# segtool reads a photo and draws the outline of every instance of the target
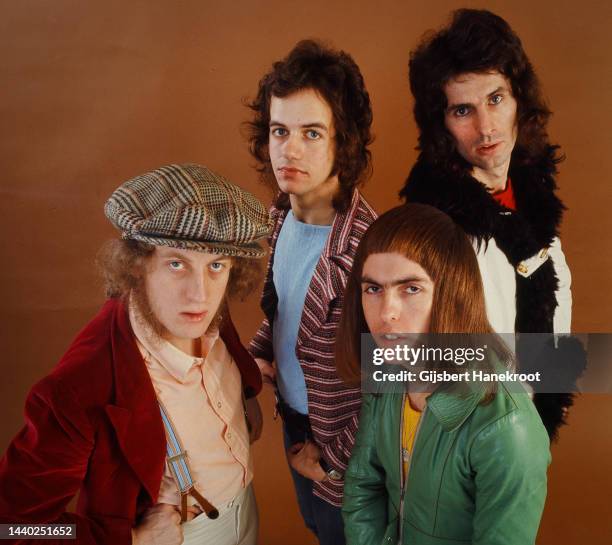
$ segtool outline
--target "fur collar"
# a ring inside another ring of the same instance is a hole
[[[549,159],[530,167],[511,168],[510,174],[518,211],[510,211],[496,202],[481,183],[468,174],[451,174],[426,163],[421,157],[412,170],[400,195],[408,201],[429,204],[445,212],[464,229],[466,233],[476,239],[479,247],[493,238],[512,266],[516,268],[520,262],[531,257],[550,244],[557,234],[564,206],[554,193],[556,186],[554,178],[556,172],[554,160]],[[515,332],[553,333],[553,316],[557,304],[555,292],[559,283],[552,262],[550,259],[528,278],[516,274],[516,313]]]
[[[517,208],[517,212],[511,212],[494,200],[483,185],[469,174],[453,174],[435,167],[419,158],[399,195],[407,201],[429,204],[445,212],[469,234],[477,239],[479,244],[486,243],[490,238],[494,238],[511,263],[515,265],[549,245],[558,232],[564,206],[554,192],[556,185],[554,178],[556,168],[552,159],[547,159],[536,166],[511,168],[510,172]]]

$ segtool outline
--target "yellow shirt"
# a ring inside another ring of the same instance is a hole
[[[205,358],[193,357],[183,352],[170,343],[156,336],[137,314],[133,306],[130,310],[130,321],[141,353],[145,362],[157,396],[163,404],[187,454],[193,480],[198,491],[215,506],[228,502],[239,494],[241,490],[250,484],[253,475],[249,438],[244,412],[240,372],[222,340],[215,334],[204,336],[201,345],[210,347]],[[180,494],[167,463],[160,487],[158,502],[180,505]],[[196,503],[193,497],[188,496],[188,505]]]
[[[403,472],[404,481],[407,477],[409,463],[413,448],[416,432],[421,415],[421,412],[413,408],[410,404],[408,394],[405,398],[403,410],[402,450]]]

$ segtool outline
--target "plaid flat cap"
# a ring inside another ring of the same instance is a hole
[[[202,166],[194,164],[165,166],[127,181],[115,190],[105,205],[105,215],[122,233],[122,238],[136,240],[152,244],[204,251],[232,256],[259,258],[266,253],[257,241],[267,235],[272,225],[268,211],[260,201],[251,194]]]

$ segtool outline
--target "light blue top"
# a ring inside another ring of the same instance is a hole
[[[273,347],[277,368],[277,384],[280,393],[285,402],[295,410],[303,414],[308,414],[308,403],[304,376],[295,352],[298,333],[306,295],[315,269],[330,232],[331,226],[311,225],[297,221],[290,209],[281,228],[276,245],[273,266],[273,280],[278,298],[278,305],[273,324]]]

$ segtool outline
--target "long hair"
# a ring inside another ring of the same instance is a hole
[[[346,288],[342,314],[336,338],[336,362],[339,375],[348,383],[358,383],[361,377],[360,368],[361,333],[369,333],[362,306],[361,281],[364,263],[371,254],[382,253],[397,253],[419,264],[433,281],[434,287],[429,333],[494,334],[487,318],[483,287],[475,252],[466,234],[446,214],[431,206],[419,204],[406,204],[390,210],[379,217],[370,227],[360,242]],[[504,360],[508,355],[501,342],[495,338],[494,346],[488,346]]]
[[[547,159],[557,164],[562,158],[557,155],[558,146],[550,145],[547,130],[547,124],[551,113],[544,100],[539,81],[518,37],[505,20],[486,10],[461,9],[454,12],[450,25],[435,33],[428,33],[415,51],[411,53],[409,65],[409,77],[411,90],[414,97],[414,116],[419,129],[419,150],[427,162],[455,172],[467,172],[471,167],[457,152],[454,139],[445,127],[445,111],[447,104],[444,86],[451,78],[464,73],[480,73],[498,71],[508,79],[517,105],[518,136],[512,157],[513,162],[518,165],[531,165]]]
[[[304,40],[299,42],[283,60],[274,63],[272,70],[260,80],[257,96],[248,106],[254,113],[254,119],[247,123],[250,152],[257,162],[257,169],[263,182],[276,192],[278,187],[271,166],[268,147],[271,96],[283,98],[301,90],[313,89],[326,101],[332,110],[335,133],[335,158],[331,175],[338,175],[340,189],[334,200],[334,208],[339,211],[345,211],[350,204],[354,188],[365,181],[371,172],[371,154],[368,147],[372,141],[371,131],[372,113],[370,101],[361,72],[351,56],[345,52],[333,50],[314,40]],[[288,196],[280,192],[275,203],[278,208],[289,208]]]

